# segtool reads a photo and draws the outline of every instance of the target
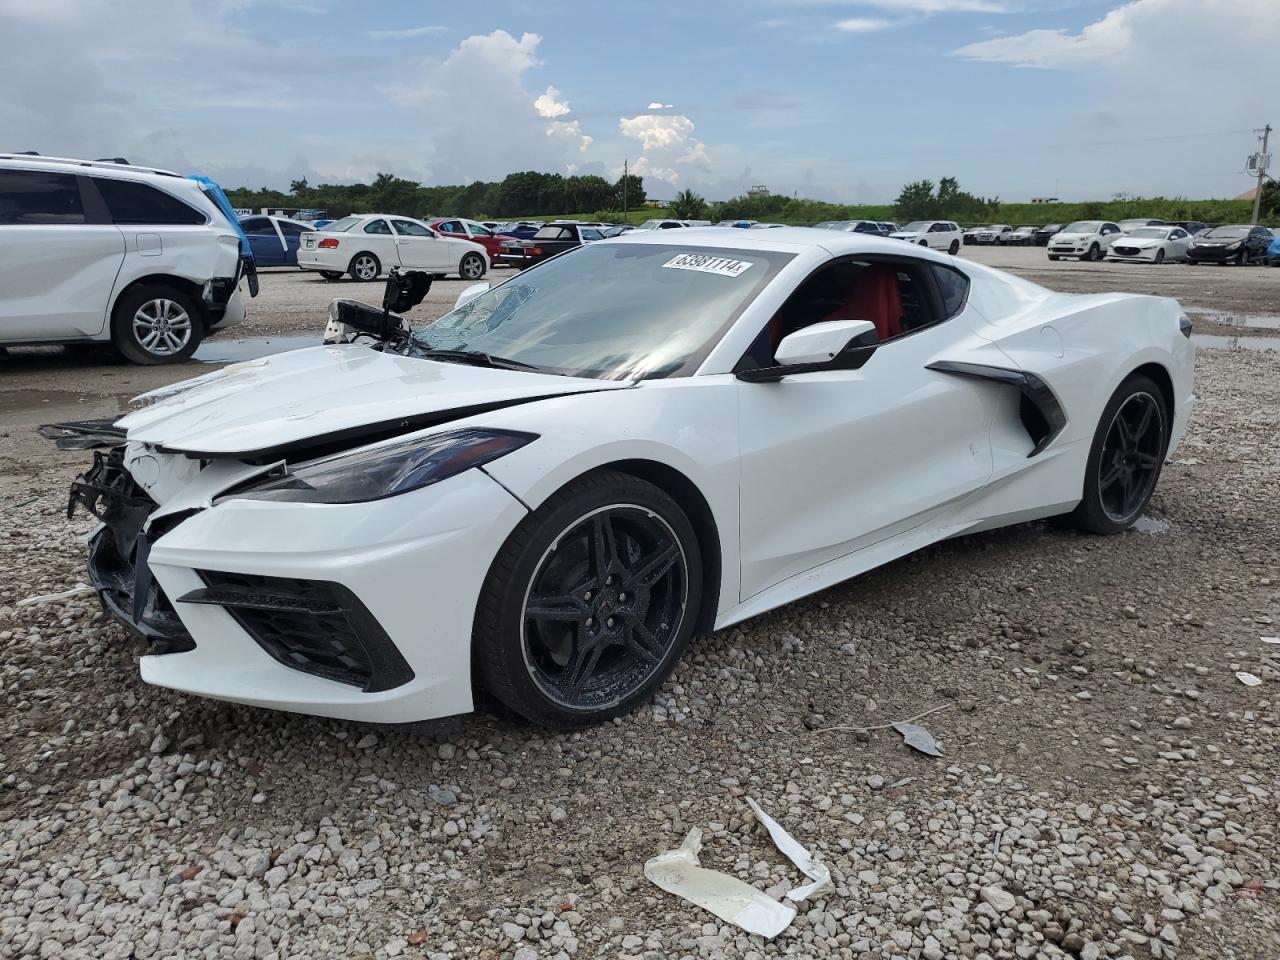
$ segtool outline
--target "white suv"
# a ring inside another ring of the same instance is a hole
[[[949,221],[916,221],[908,224],[899,231],[891,234],[892,238],[899,239],[947,252],[953,255],[959,252],[963,237],[963,231],[956,223]]]
[[[224,197],[216,185],[167,172],[109,161],[89,161],[0,153],[0,345],[109,342],[127,359],[143,365],[187,360],[209,330],[238,322],[246,314],[238,283],[252,263]],[[256,276],[250,275],[251,292],[256,292]]]

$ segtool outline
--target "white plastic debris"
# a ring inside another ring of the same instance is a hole
[[[914,723],[904,722],[893,723],[893,728],[901,734],[908,746],[929,756],[940,757],[944,756],[943,752],[932,735],[924,727]]]
[[[766,813],[762,809],[754,800],[748,797],[746,801],[756,817],[765,827],[774,843],[783,854],[813,882],[791,890],[786,894],[787,898],[797,903],[830,892],[833,888],[829,868],[825,865],[815,861],[809,851],[791,836],[785,829]]]
[[[1246,686],[1253,687],[1260,685],[1263,681],[1258,677],[1251,673],[1243,671],[1238,671],[1235,675],[1240,682]]]
[[[667,892],[680,897],[751,933],[771,939],[788,927],[797,913],[793,906],[777,901],[735,877],[699,866],[698,854],[701,846],[701,829],[691,828],[681,847],[660,853],[645,864],[644,873],[648,880]]]
[[[1262,636],[1260,638],[1261,642],[1276,645],[1280,645],[1280,637],[1270,636]]]
[[[61,600],[88,593],[95,592],[91,586],[82,585],[54,594],[31,596],[18,601],[15,606],[23,607],[45,602]]]

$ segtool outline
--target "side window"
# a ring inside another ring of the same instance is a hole
[[[301,223],[289,221],[279,221],[279,225],[280,229],[285,236],[298,236],[306,232],[310,232],[314,230],[312,226]]]
[[[945,317],[949,319],[957,315],[964,308],[969,288],[969,279],[959,271],[941,265],[935,264],[931,266],[942,302]]]
[[[83,224],[85,221],[78,184],[75,175],[32,171],[0,171],[0,225],[18,225]]]
[[[449,221],[439,225],[438,229],[442,232],[452,234],[458,234],[465,233],[460,223],[456,221]]]
[[[174,197],[154,187],[140,182],[94,177],[93,181],[104,199],[115,224],[138,225],[201,225],[207,222],[206,216]]]
[[[583,240],[598,240],[602,238],[599,231],[591,228],[583,228],[579,230]]]
[[[473,224],[468,227],[470,234],[474,236],[489,237],[493,236],[493,231],[486,227],[477,224]]]
[[[364,227],[364,232],[368,234],[373,234],[388,235],[392,233],[391,229],[385,220],[378,219],[370,222]]]
[[[425,227],[411,221],[397,219],[392,221],[396,232],[403,235],[422,237],[431,237],[431,232]]]
[[[259,236],[275,236],[275,230],[273,225],[269,219],[265,217],[259,217],[257,218],[249,218],[241,221],[241,228],[246,235]]]

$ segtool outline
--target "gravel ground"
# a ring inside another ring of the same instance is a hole
[[[1200,352],[1197,407],[1184,445],[1166,469],[1142,532],[1092,539],[1036,523],[951,541],[727,631],[701,638],[649,707],[609,725],[570,735],[549,734],[485,714],[399,729],[310,718],[200,700],[143,685],[136,673],[137,648],[89,595],[18,605],[82,583],[85,518],[64,519],[66,484],[87,458],[33,439],[30,426],[59,417],[107,415],[131,393],[195,370],[142,370],[53,351],[14,351],[0,386],[0,652],[0,957],[137,958],[593,957],[1164,958],[1271,960],[1280,955],[1280,647],[1259,640],[1279,633],[1280,354],[1238,350]],[[777,894],[803,882],[747,811],[750,795],[832,869],[835,892],[803,907],[790,929],[768,944],[656,889],[642,877],[644,860],[704,828],[703,862]],[[333,286],[286,274],[267,277],[249,331],[274,335],[314,331]],[[1264,294],[1280,272],[1170,266],[1140,270],[1205,275],[1224,291],[1186,298],[1240,316],[1276,309]],[[880,725],[941,706],[921,722],[939,738],[946,758],[925,758]],[[1067,265],[1055,286],[1072,290],[1109,265]],[[993,261],[1042,251],[980,251]],[[440,284],[426,315],[453,299]]]

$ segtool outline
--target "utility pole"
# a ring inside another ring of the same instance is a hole
[[[1269,162],[1268,147],[1269,135],[1273,128],[1268,123],[1261,131],[1261,152],[1253,156],[1257,185],[1253,204],[1251,224],[1257,225],[1259,221],[1262,192],[1267,168]]]
[[[624,158],[623,196],[624,206],[624,222],[628,222],[628,159]]]

